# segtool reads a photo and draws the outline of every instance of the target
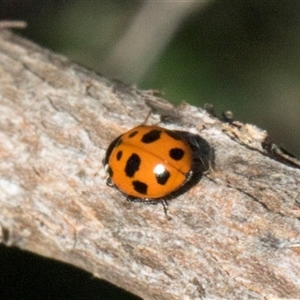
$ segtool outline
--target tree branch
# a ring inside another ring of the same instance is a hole
[[[13,245],[44,256],[70,263],[146,299],[186,299],[215,298],[238,299],[300,298],[300,172],[298,162],[267,142],[267,133],[253,126],[236,122],[225,123],[209,115],[206,111],[186,104],[177,108],[152,93],[106,79],[3,29],[0,38],[0,241],[9,246]],[[161,119],[160,126],[199,133],[215,150],[215,165],[197,185],[183,195],[169,202],[171,221],[166,220],[162,207],[127,202],[119,192],[106,186],[102,160],[109,143],[120,134],[144,121],[151,107],[153,112],[148,123],[156,123]]]

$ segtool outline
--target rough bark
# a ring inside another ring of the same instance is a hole
[[[236,122],[227,123],[213,117],[203,110],[186,104],[176,108],[148,91],[141,91],[134,87],[106,79],[3,29],[0,33],[0,242],[9,246],[13,245],[41,255],[66,262],[91,272],[94,276],[105,279],[146,299],[210,299],[214,298],[245,299],[300,298],[300,177],[299,162],[267,142],[267,133],[253,126]],[[107,146],[118,135],[143,122],[151,107],[153,111],[148,123],[158,123],[164,127],[197,133],[207,140],[215,152],[215,164],[197,185],[183,195],[169,202],[171,221],[167,220],[161,206],[130,203],[117,191],[106,186],[102,162]]]

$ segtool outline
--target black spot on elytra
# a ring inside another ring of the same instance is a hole
[[[160,139],[161,134],[161,130],[157,130],[155,129],[148,132],[149,133],[144,134],[141,140],[142,142],[147,144],[152,143],[158,140],[159,139]]]
[[[180,148],[172,148],[169,152],[169,156],[174,160],[178,161],[182,159],[184,155],[184,150],[183,150]]]
[[[123,151],[118,151],[116,157],[118,161],[120,161],[122,157]]]
[[[130,178],[134,176],[135,172],[137,172],[139,169],[141,163],[141,159],[137,154],[133,153],[129,158],[126,163],[125,170],[126,176],[130,177]]]
[[[164,170],[164,172],[160,174],[156,174],[156,179],[158,184],[163,185],[165,185],[168,180],[170,177],[170,172],[168,170]]]
[[[131,133],[130,133],[128,137],[131,138],[135,136],[138,132],[139,131],[135,131]]]
[[[166,131],[164,132],[172,138],[176,140],[182,140],[182,138],[177,134],[172,131]]]
[[[143,182],[136,180],[137,181],[133,181],[132,183],[135,191],[141,194],[147,195],[147,193],[148,185]]]

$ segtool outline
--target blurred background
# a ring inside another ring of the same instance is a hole
[[[39,44],[61,54],[112,79],[118,79],[142,89],[158,89],[163,93],[163,97],[172,102],[178,104],[185,102],[202,107],[207,103],[213,104],[218,115],[230,109],[234,114],[234,118],[243,122],[255,124],[268,131],[271,140],[300,158],[300,1],[284,0],[252,1],[247,0],[215,1],[140,1],[112,0],[108,1],[58,0],[0,0],[0,19],[23,20],[28,23],[27,28],[17,32]]]

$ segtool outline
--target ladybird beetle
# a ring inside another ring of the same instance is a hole
[[[137,202],[143,202],[151,204],[162,203],[166,216],[170,219],[167,214],[168,209],[166,200],[169,200],[187,191],[188,189],[199,181],[203,173],[208,167],[208,159],[209,147],[207,142],[199,136],[185,131],[173,131],[156,126],[149,126],[143,125],[134,128],[116,138],[110,145],[107,150],[103,163],[108,176],[107,181],[107,185],[115,188],[127,196],[127,200]]]

